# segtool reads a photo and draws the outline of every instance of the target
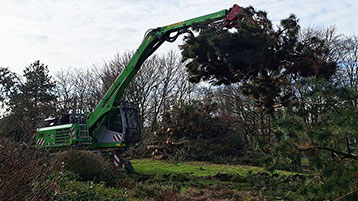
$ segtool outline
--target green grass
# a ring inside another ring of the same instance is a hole
[[[229,174],[234,175],[238,174],[242,176],[247,176],[250,171],[254,174],[260,172],[267,172],[263,168],[250,166],[236,165],[231,165],[213,164],[205,162],[184,162],[176,164],[171,163],[163,161],[148,159],[136,159],[131,161],[133,166],[136,172],[143,174],[152,175],[160,175],[172,173],[185,174],[190,174],[194,176],[213,176],[219,173],[222,174]],[[281,175],[292,175],[297,173],[282,171],[274,171]]]

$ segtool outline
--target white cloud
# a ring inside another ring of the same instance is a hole
[[[144,34],[147,29],[170,24],[230,7],[238,1],[228,0],[159,0],[155,1],[151,0],[119,0],[115,1],[107,0],[100,1],[92,0],[80,0],[76,1],[66,0],[57,1],[53,0],[24,0],[10,1],[0,0],[0,66],[8,66],[19,74],[28,65],[38,59],[49,66],[51,72],[56,72],[59,68],[78,67],[88,67],[94,64],[100,64],[105,60],[112,58],[118,52],[136,49],[141,41]],[[319,26],[336,25],[339,31],[348,34],[353,34],[358,29],[357,18],[358,2],[353,0],[284,0],[252,0],[243,2],[242,6],[253,5],[256,9],[265,10],[269,13],[269,17],[276,22],[293,12],[300,18],[302,26],[315,25]],[[162,52],[168,49],[175,49],[177,44],[163,45]]]

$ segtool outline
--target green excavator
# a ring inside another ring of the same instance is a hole
[[[134,104],[121,101],[124,91],[138,71],[145,60],[165,42],[174,42],[180,34],[191,33],[190,29],[193,25],[209,21],[216,23],[220,23],[222,28],[231,28],[237,26],[237,15],[242,12],[242,8],[235,4],[229,11],[225,9],[217,12],[199,17],[176,23],[170,25],[148,30],[142,42],[128,64],[114,82],[95,109],[90,113],[76,113],[76,109],[70,114],[63,115],[60,117],[46,120],[47,126],[37,129],[36,138],[36,146],[40,148],[54,148],[77,147],[86,149],[97,150],[108,148],[123,148],[133,143],[137,143],[140,139],[140,135],[139,108]]]

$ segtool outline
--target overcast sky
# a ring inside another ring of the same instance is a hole
[[[22,70],[35,60],[39,60],[49,66],[50,72],[54,73],[60,69],[65,69],[69,67],[82,68],[89,67],[93,64],[100,65],[105,61],[111,59],[115,54],[130,50],[135,50],[139,45],[147,29],[166,25],[229,8],[235,3],[241,6],[253,5],[256,9],[267,11],[271,20],[277,23],[281,19],[286,17],[291,13],[297,14],[302,26],[324,26],[335,25],[339,32],[349,35],[358,33],[358,0],[249,0],[243,1],[221,0],[115,0],[0,0],[0,67],[7,67],[16,72],[22,74]],[[162,53],[170,49],[177,49],[177,44],[166,45],[157,52]]]

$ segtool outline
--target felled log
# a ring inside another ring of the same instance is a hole
[[[183,145],[185,143],[183,142],[176,142],[172,141],[171,144],[174,145]]]
[[[147,145],[146,148],[147,150],[152,149],[163,149],[163,146],[155,145]]]
[[[159,149],[155,149],[152,153],[153,158],[156,159],[164,159],[168,157],[168,155],[167,154],[163,152],[158,150]]]
[[[158,155],[160,154],[156,155],[154,155],[153,158],[159,160],[166,159],[168,156],[165,154]]]

